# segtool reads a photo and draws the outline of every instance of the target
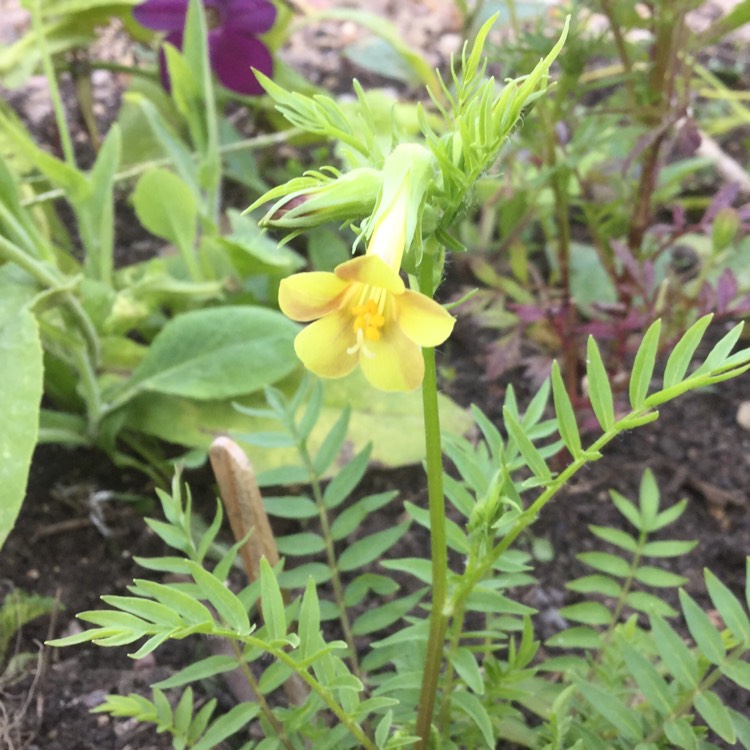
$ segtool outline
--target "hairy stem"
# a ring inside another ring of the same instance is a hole
[[[432,580],[432,601],[426,659],[419,702],[416,730],[419,737],[418,750],[427,750],[441,667],[443,660],[445,635],[448,619],[445,609],[447,586],[447,553],[441,440],[437,394],[437,384],[434,348],[425,348],[423,352],[425,367],[425,373],[422,388],[426,447],[426,459],[431,540]],[[420,267],[419,276],[420,291],[431,298],[433,291],[433,262],[431,256],[425,256]]]

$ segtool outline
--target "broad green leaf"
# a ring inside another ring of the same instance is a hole
[[[276,537],[276,542],[278,550],[282,555],[295,556],[299,556],[312,555],[321,552],[325,549],[325,541],[319,534],[312,532],[300,532],[300,533],[288,535],[280,537]]]
[[[183,184],[191,189],[193,204],[201,199],[201,192],[198,183],[197,165],[193,158],[191,151],[187,146],[173,131],[160,112],[149,99],[147,95],[129,94],[128,97],[140,108],[156,138],[163,149],[182,180]]]
[[[368,593],[372,592],[376,595],[381,596],[386,596],[394,593],[398,591],[400,587],[397,581],[390,577],[372,573],[364,573],[353,580],[347,585],[344,594],[344,604],[348,607],[352,607],[356,606],[362,602]],[[390,569],[387,563],[391,561],[382,561],[381,566]]]
[[[199,564],[191,562],[188,567],[193,578],[204,596],[215,608],[222,620],[240,635],[247,635],[252,631],[247,612],[236,595]]]
[[[149,596],[178,612],[189,624],[198,625],[215,622],[209,609],[194,597],[171,586],[144,579],[134,579],[134,585],[129,588],[133,593],[144,596]]]
[[[634,572],[634,578],[638,581],[648,586],[660,588],[677,587],[683,585],[687,582],[687,578],[657,567],[644,565],[637,568]]]
[[[471,404],[471,413],[485,440],[490,450],[491,455],[497,458],[502,457],[504,449],[504,442],[502,436],[497,428],[482,411],[477,405]]]
[[[609,553],[597,551],[580,553],[577,557],[583,563],[595,569],[610,575],[621,578],[628,577],[630,570],[630,566],[627,561],[615,555]]]
[[[525,429],[530,430],[539,423],[546,411],[548,404],[551,387],[549,378],[546,378],[530,401],[522,418],[518,418],[518,408],[515,399],[515,393],[511,386],[508,387],[505,404],[509,405],[512,415],[517,418]]]
[[[0,389],[0,481],[0,548],[14,526],[24,498],[33,451],[37,440],[43,381],[43,355],[36,319],[25,306],[6,322],[0,321],[0,370],[3,374],[3,383]]]
[[[173,609],[161,603],[139,597],[130,597],[111,595],[104,595],[99,598],[111,607],[130,613],[150,622],[168,627],[183,627],[185,623],[181,616]]]
[[[708,592],[714,605],[718,611],[727,627],[737,641],[746,645],[750,645],[750,622],[742,605],[726,585],[717,578],[710,570],[705,569],[704,576]]]
[[[459,525],[450,519],[446,519],[445,525],[446,539],[448,547],[462,554],[468,554],[469,550],[469,544],[467,536]],[[404,506],[405,510],[415,521],[426,529],[430,529],[430,519],[428,509],[416,505],[408,501],[404,501]]]
[[[698,543],[697,541],[673,540],[659,540],[661,541],[647,542],[642,549],[642,555],[645,557],[658,557],[662,558],[673,557],[681,557],[694,549]]]
[[[86,198],[75,202],[78,227],[85,249],[84,267],[88,277],[111,285],[114,257],[114,192],[115,174],[120,164],[121,148],[121,138],[119,128],[115,123],[110,130],[100,149],[89,178],[89,190]]]
[[[216,675],[238,668],[238,660],[234,656],[226,655],[215,655],[201,659],[182,669],[170,677],[155,683],[152,687],[163,689],[178,687],[189,683],[207,679]]]
[[[707,374],[723,364],[734,348],[742,333],[745,324],[741,322],[736,325],[716,343],[704,361],[703,364],[692,373],[692,377]]]
[[[297,589],[304,588],[307,584],[308,579],[311,578],[317,584],[322,584],[330,580],[332,576],[331,570],[327,564],[319,562],[310,562],[281,572],[278,576],[279,585],[286,589]]]
[[[330,534],[335,541],[345,538],[355,531],[368,516],[391,502],[397,494],[397,491],[379,493],[363,498],[341,512],[335,519],[331,525]]]
[[[193,713],[193,693],[192,688],[188,687],[183,693],[175,709],[173,722],[176,733],[176,737],[185,736],[189,730],[191,720]]]
[[[384,554],[405,534],[409,527],[409,523],[404,523],[375,533],[358,540],[345,549],[338,560],[338,569],[344,572],[364,567]]]
[[[691,722],[684,718],[665,721],[663,726],[665,737],[675,746],[684,750],[699,750],[698,740],[695,731]]]
[[[736,743],[736,736],[731,716],[719,697],[710,692],[701,692],[696,695],[694,701],[695,708],[713,731],[727,743],[732,744]]]
[[[643,733],[638,714],[619,700],[615,695],[593,684],[579,682],[578,686],[585,699],[589,702],[595,711],[600,714],[617,729],[621,736],[631,742],[636,742],[642,739]]]
[[[263,500],[265,510],[269,515],[280,518],[295,519],[299,520],[311,518],[318,516],[318,509],[314,502],[306,496],[287,495],[285,496],[264,497]]]
[[[552,366],[552,381],[553,397],[560,434],[565,445],[573,458],[578,458],[581,453],[581,441],[573,407],[561,375],[559,365],[555,359]]]
[[[328,470],[340,453],[347,435],[351,413],[350,407],[346,406],[341,411],[340,415],[326,435],[319,450],[315,456],[314,463],[315,471],[322,477]]]
[[[254,447],[260,447],[269,449],[282,448],[286,448],[295,446],[295,441],[289,434],[281,432],[257,432],[255,433],[247,433],[242,436],[243,442]]]
[[[722,673],[745,690],[750,690],[750,663],[737,659],[726,664],[721,667]]]
[[[484,706],[475,695],[460,690],[452,691],[450,696],[451,706],[454,706],[462,711],[476,724],[480,731],[488,748],[494,748],[496,743],[492,722],[488,713]]]
[[[536,614],[536,610],[505,595],[500,591],[485,586],[477,585],[471,592],[466,600],[466,610],[485,613],[512,614],[523,616],[528,616]]]
[[[193,718],[190,724],[190,728],[188,734],[188,741],[192,743],[196,742],[203,734],[211,719],[217,704],[217,698],[212,698],[203,706]]]
[[[669,356],[665,369],[662,388],[666,389],[679,383],[684,378],[693,356],[708,326],[711,322],[713,315],[709,314],[700,318],[690,327],[676,344]]]
[[[325,488],[323,497],[326,508],[333,509],[346,500],[362,479],[368,466],[371,450],[369,444],[337,473]]]
[[[398,559],[381,561],[380,565],[387,570],[394,570],[402,572],[414,577],[423,583],[427,584],[431,584],[432,578],[432,566],[431,561],[425,558],[400,558]]]
[[[381,606],[368,609],[353,622],[352,631],[354,635],[366,635],[384,629],[403,617],[421,600],[426,593],[426,589],[422,588],[406,597],[396,599]]]
[[[263,618],[271,640],[280,640],[286,636],[287,624],[284,603],[276,576],[268,560],[263,556],[260,565],[261,597],[261,603]]]
[[[469,648],[463,647],[459,647],[454,651],[449,653],[449,657],[450,661],[457,673],[473,693],[480,695],[484,695],[484,679],[474,654]]]
[[[640,512],[643,524],[642,531],[650,532],[654,530],[653,526],[657,517],[660,500],[660,492],[654,474],[648,467],[642,475],[639,487],[639,498]]]
[[[319,418],[323,407],[324,390],[320,381],[316,380],[312,386],[312,390],[306,404],[304,412],[298,424],[298,432],[301,440],[306,441]],[[296,412],[296,407],[293,403],[290,408]],[[305,389],[301,387],[298,391],[299,394]]]
[[[605,432],[615,424],[615,417],[612,392],[606,370],[598,347],[593,337],[589,336],[587,343],[587,370],[589,399],[595,415],[600,424]]]
[[[621,646],[626,667],[635,680],[644,696],[652,708],[662,716],[666,717],[673,713],[674,705],[678,700],[670,694],[668,686],[664,679],[644,655],[624,641]]]
[[[300,639],[300,653],[303,659],[307,659],[320,648],[322,640],[320,632],[320,606],[314,581],[309,578],[300,608],[298,631]]]
[[[21,310],[25,309],[32,303],[39,293],[39,288],[34,279],[19,267],[11,263],[0,264],[0,331],[11,319],[19,314]],[[0,167],[3,163],[0,159]]]
[[[661,320],[655,320],[648,329],[636,354],[631,373],[629,389],[629,397],[631,406],[635,411],[641,407],[646,399],[653,375],[656,357],[658,349],[661,326]]]
[[[684,590],[680,590],[679,595],[680,601],[689,631],[700,651],[710,662],[717,665],[723,663],[726,657],[726,649],[721,635],[705,612]]]
[[[557,633],[545,641],[545,644],[550,647],[569,649],[581,649],[596,650],[600,648],[601,644],[601,633],[590,627],[584,626],[576,626]]]
[[[641,591],[630,591],[625,598],[625,604],[631,608],[649,615],[659,615],[663,617],[674,617],[678,613],[661,598],[647,592]]]
[[[638,545],[637,541],[629,534],[619,529],[593,525],[589,525],[589,529],[595,536],[620,548],[632,553],[636,552]]]
[[[750,22],[750,0],[740,0],[740,2],[727,7],[727,13],[713,22],[702,34],[696,37],[696,41],[702,45],[717,41]]]
[[[133,194],[133,202],[136,213],[141,224],[151,233],[175,245],[183,250],[192,252],[197,234],[198,208],[192,191],[179,176],[165,169],[156,168],[144,173],[139,180]]]
[[[687,499],[683,499],[662,511],[660,511],[650,525],[650,531],[652,532],[660,529],[670,524],[679,518],[687,507]]]
[[[597,574],[577,578],[566,584],[566,588],[572,591],[585,594],[596,593],[609,597],[615,598],[619,596],[622,590],[621,585],[615,580],[608,576]]]
[[[640,530],[643,524],[643,521],[640,512],[633,502],[615,490],[609,490],[610,498],[617,509],[636,529]]]
[[[544,482],[552,480],[552,474],[541,454],[528,437],[520,424],[505,406],[503,412],[505,426],[527,463],[528,467],[536,477]]]
[[[731,717],[736,734],[739,741],[744,748],[750,748],[750,718],[747,717],[732,709],[729,709],[729,713]]]
[[[569,605],[560,609],[560,615],[567,619],[587,625],[609,625],[612,621],[612,612],[604,605],[598,602],[590,601]]]
[[[253,392],[290,374],[297,366],[293,348],[293,340],[299,328],[277,312],[264,308],[247,306],[202,309],[181,314],[166,325],[156,337],[126,387],[129,394],[141,391],[154,391],[201,400],[232,397]]]
[[[244,728],[260,713],[260,705],[256,702],[244,702],[235,706],[214,721],[196,744],[192,746],[192,750],[214,750],[223,740]]]
[[[669,626],[663,618],[657,615],[652,615],[649,619],[654,638],[654,642],[659,654],[667,667],[679,683],[684,687],[692,689],[697,686],[699,677],[696,659],[681,637]]]

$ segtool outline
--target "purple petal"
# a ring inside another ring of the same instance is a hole
[[[273,62],[271,54],[262,42],[251,36],[231,32],[225,28],[222,34],[216,37],[210,47],[212,66],[220,82],[227,88],[237,93],[248,95],[260,95],[264,91],[250,68],[255,68],[270,77],[273,70]]]
[[[184,27],[188,4],[187,0],[148,0],[133,9],[133,15],[136,21],[143,26],[153,30],[170,32],[181,31]]]
[[[264,33],[273,26],[276,16],[276,7],[266,0],[222,0],[225,9],[223,14],[224,20],[223,28],[230,33],[243,33],[247,35],[256,35]]]

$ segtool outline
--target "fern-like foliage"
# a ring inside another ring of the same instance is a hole
[[[385,750],[415,745],[414,724],[426,658],[429,616],[445,618],[444,662],[434,722],[434,745],[447,750],[495,748],[499,740],[537,749],[570,748],[711,748],[710,732],[750,748],[750,721],[723,705],[713,687],[721,677],[750,689],[750,670],[743,659],[750,647],[750,625],[744,605],[710,573],[705,573],[708,593],[723,622],[716,625],[683,590],[676,596],[693,642],[685,643],[668,620],[679,613],[659,595],[684,580],[661,567],[658,560],[688,554],[693,543],[652,537],[679,517],[685,502],[663,508],[652,474],[643,475],[638,504],[614,492],[611,499],[634,531],[593,526],[590,531],[610,548],[580,555],[593,572],[569,584],[584,599],[560,610],[571,626],[545,644],[556,651],[551,660],[540,661],[533,609],[518,601],[520,592],[534,582],[531,555],[514,544],[553,497],[617,435],[657,418],[657,407],[684,392],[719,382],[750,369],[750,349],[732,353],[742,327],[733,328],[697,366],[691,365],[710,318],[702,318],[685,334],[669,357],[658,390],[653,391],[659,323],[650,327],[636,356],[630,385],[630,411],[619,415],[595,341],[588,341],[588,394],[603,433],[585,447],[557,367],[523,411],[510,387],[503,403],[504,431],[474,407],[480,441],[446,435],[445,450],[454,469],[444,477],[450,507],[446,533],[452,561],[445,611],[428,613],[425,595],[432,583],[429,559],[387,557],[409,526],[409,521],[372,532],[373,516],[395,499],[395,492],[357,496],[370,457],[367,449],[342,463],[349,417],[345,408],[318,449],[312,450],[309,437],[323,410],[320,386],[308,380],[290,396],[269,388],[266,408],[252,413],[277,420],[279,430],[242,437],[252,445],[296,447],[300,462],[259,476],[262,486],[299,481],[311,489],[306,493],[265,498],[269,514],[296,521],[300,528],[277,540],[284,559],[275,571],[264,559],[259,579],[235,594],[225,584],[241,541],[215,559],[211,555],[222,520],[221,506],[206,531],[196,532],[191,521],[191,500],[176,478],[171,493],[159,493],[165,520],[148,523],[176,554],[137,561],[154,575],[170,574],[176,581],[135,580],[127,596],[103,596],[109,609],[80,614],[93,628],[52,644],[69,645],[90,641],[110,647],[141,643],[132,656],[143,657],[168,640],[200,635],[225,640],[230,651],[201,658],[153,687],[153,696],[110,696],[102,710],[147,721],[172,734],[175,748],[207,748],[255,723],[266,736],[257,746],[251,739],[242,748],[361,748]],[[197,683],[239,669],[256,697],[215,718],[215,703],[197,703]],[[414,524],[429,529],[431,519],[423,507],[407,502],[404,509]],[[280,688],[294,678],[305,687],[301,701],[287,700]],[[336,621],[343,640],[325,640],[322,625],[326,619]],[[558,473],[549,464],[565,448],[570,455],[570,463]],[[402,592],[393,574],[410,575],[417,584]],[[183,689],[171,702],[165,690]],[[378,604],[362,609],[375,594]]]
[[[446,748],[446,735],[461,737],[465,747],[493,747],[498,737],[536,748],[538,734],[527,726],[522,709],[546,716],[558,691],[529,667],[537,646],[525,621],[534,611],[514,600],[520,588],[533,582],[530,556],[512,545],[532,525],[537,516],[578,470],[601,457],[603,448],[618,435],[658,419],[657,407],[688,391],[704,387],[745,372],[750,366],[750,349],[732,353],[743,327],[738,325],[725,335],[695,369],[688,371],[711,318],[707,316],[696,322],[676,345],[665,366],[660,390],[649,392],[655,373],[660,326],[658,321],[649,328],[636,355],[630,383],[630,412],[618,416],[600,352],[593,338],[589,338],[587,371],[591,404],[603,434],[585,448],[558,366],[522,413],[512,388],[508,388],[502,410],[505,435],[476,407],[472,410],[482,438],[476,445],[462,437],[446,436],[445,449],[459,476],[444,476],[446,495],[459,521],[447,521],[447,539],[457,561],[450,579],[445,669],[436,728]],[[624,584],[595,578],[616,602],[611,609],[596,601],[567,610],[568,619],[581,618],[580,628],[568,633],[570,648],[578,648],[603,637],[593,626],[615,624],[626,609],[664,616],[675,614],[657,595],[633,586],[638,581],[653,587],[680,585],[682,580],[643,562],[643,558],[686,554],[692,543],[649,541],[644,537],[626,538],[613,530],[596,529],[594,533],[631,551],[633,567],[619,557],[616,571],[633,579]],[[376,694],[395,695],[401,701],[396,713],[405,717],[416,708],[425,653],[421,648],[406,652],[401,646],[406,639],[417,642],[426,638],[425,620],[413,618],[402,632],[375,646],[363,662],[368,668],[385,672],[371,677],[379,684]],[[685,508],[682,502],[654,516],[659,494],[649,474],[644,480],[643,535],[671,522]],[[429,567],[426,561],[407,560],[385,563],[388,568],[406,571],[429,584]],[[565,447],[572,458],[563,471],[555,474],[548,461]],[[430,528],[427,511],[407,503],[406,509],[418,524]],[[605,551],[588,558],[593,564],[612,562]],[[624,499],[615,494],[613,502],[625,508]],[[551,400],[555,417],[547,418]],[[585,588],[592,580],[577,583]]]
[[[744,659],[750,649],[750,622],[744,605],[709,571],[705,572],[706,588],[722,624],[716,624],[684,590],[679,590],[679,603],[693,643],[689,645],[667,621],[679,614],[659,596],[636,587],[664,590],[681,586],[686,580],[645,560],[683,556],[695,543],[682,540],[649,540],[649,535],[675,521],[685,509],[685,500],[660,511],[658,489],[649,470],[643,474],[638,505],[613,491],[612,502],[637,532],[632,535],[619,529],[591,526],[591,533],[622,551],[618,554],[604,551],[579,554],[578,558],[597,572],[569,582],[569,589],[585,594],[588,600],[563,608],[559,614],[578,624],[548,639],[546,647],[585,652],[553,657],[542,664],[542,670],[562,675],[557,696],[551,704],[551,715],[541,734],[543,748],[589,747],[594,748],[711,748],[709,729],[731,745],[739,739],[746,748],[750,740],[750,720],[726,706],[712,688],[723,675],[745,689],[750,688],[750,667]]]

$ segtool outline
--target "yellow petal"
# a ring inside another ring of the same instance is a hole
[[[293,320],[304,322],[321,318],[341,306],[344,294],[350,286],[348,282],[329,272],[306,272],[293,275],[281,281],[278,299],[280,308],[285,315]]]
[[[365,343],[366,351],[360,353],[359,362],[364,374],[369,382],[378,389],[386,391],[410,391],[420,386],[424,375],[424,362],[420,347],[409,338],[394,324],[383,329],[383,336],[376,342],[369,341]]]
[[[356,339],[349,314],[332,313],[312,323],[301,331],[297,336],[294,343],[296,353],[307,369],[322,377],[337,378],[349,374],[357,364],[358,357],[347,353],[347,349],[355,345]]]
[[[336,277],[349,282],[359,282],[363,284],[384,289],[395,294],[400,294],[404,292],[405,286],[397,271],[393,269],[378,256],[372,255],[365,255],[353,259],[337,266],[335,270]]]
[[[403,333],[420,346],[427,347],[437,346],[445,341],[451,333],[456,320],[439,304],[425,295],[407,289],[402,295],[395,297],[397,312],[397,325],[402,329]]]

